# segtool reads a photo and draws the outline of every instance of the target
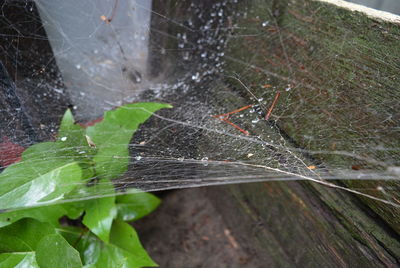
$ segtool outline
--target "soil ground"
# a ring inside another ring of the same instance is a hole
[[[154,260],[159,264],[161,268],[179,268],[183,267],[193,268],[197,267],[218,268],[231,267],[229,268],[242,267],[263,267],[255,255],[247,248],[243,248],[239,241],[235,238],[235,234],[227,226],[207,195],[207,188],[194,188],[192,189],[179,190],[162,193],[162,204],[154,213],[138,221],[134,225],[144,246]]]

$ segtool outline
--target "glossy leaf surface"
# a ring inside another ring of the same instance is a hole
[[[87,128],[86,134],[94,143],[97,149],[97,153],[93,158],[97,175],[101,178],[113,179],[126,172],[128,165],[129,158],[128,145],[133,135],[138,128],[140,124],[144,123],[153,113],[162,108],[171,108],[171,106],[167,104],[155,103],[135,103],[133,104],[128,104],[111,111],[106,112],[103,120],[95,125]]]
[[[137,220],[147,215],[153,211],[158,207],[161,202],[159,198],[154,195],[150,193],[143,192],[136,190],[130,190],[127,194],[121,195],[116,197],[116,204],[118,211],[118,219],[126,221],[132,221]]]
[[[4,227],[0,229],[0,253],[5,253],[26,252],[35,251],[38,243],[40,239],[47,235],[51,234],[55,234],[55,228],[49,224],[40,222],[36,220],[27,218],[28,219],[23,219],[8,226]]]
[[[81,168],[76,162],[54,161],[50,162],[40,161],[28,161],[15,164],[6,169],[0,176],[0,209],[6,209],[28,207],[53,202],[62,199],[64,195],[72,190],[81,179]]]
[[[100,180],[97,184],[87,188],[95,194],[106,195],[113,194],[111,196],[89,200],[84,202],[85,215],[83,219],[83,223],[95,234],[103,241],[108,242],[112,222],[116,215],[114,188],[109,180]]]
[[[42,238],[38,244],[36,254],[36,259],[38,263],[41,268],[64,268],[66,267],[71,268],[77,268],[82,267],[81,258],[80,260],[79,252],[72,247],[60,234],[51,234]]]
[[[6,253],[0,254],[0,267],[9,268],[7,267],[26,268],[39,268],[39,266],[36,261],[35,254],[34,252],[28,252],[24,253]]]

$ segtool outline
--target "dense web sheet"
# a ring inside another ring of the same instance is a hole
[[[127,1],[109,0],[97,1],[22,1],[4,1],[1,7],[1,73],[0,114],[1,164],[3,168],[17,160],[22,150],[35,143],[55,139],[61,118],[67,107],[72,108],[75,117],[81,124],[99,118],[104,111],[132,102],[155,101],[173,105],[172,109],[159,111],[137,131],[130,144],[129,169],[123,176],[112,180],[113,185],[121,192],[131,187],[148,191],[236,183],[301,180],[323,185],[398,207],[397,184],[400,174],[400,127],[398,82],[399,62],[390,50],[360,45],[352,27],[345,28],[346,20],[338,20],[329,25],[322,21],[320,28],[314,29],[313,14],[303,18],[300,11],[291,13],[299,22],[279,18],[280,6],[255,9],[258,1],[153,1]],[[70,195],[66,199],[49,201],[65,202],[113,194],[105,190],[94,193]],[[387,40],[399,40],[399,31],[388,27]],[[336,39],[327,55],[322,48],[330,38]],[[325,29],[335,27],[343,31],[338,39]],[[303,30],[306,23],[323,37]],[[331,6],[321,6],[317,16],[329,11]],[[79,184],[94,183],[92,178]],[[306,1],[310,7],[314,1]]]

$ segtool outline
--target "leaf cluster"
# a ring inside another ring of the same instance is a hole
[[[119,177],[127,170],[129,161],[128,145],[133,135],[140,125],[159,109],[172,107],[166,104],[154,103],[136,103],[126,105],[105,113],[103,120],[95,125],[85,128],[75,123],[71,110],[67,110],[62,120],[56,141],[39,143],[30,147],[23,152],[21,161],[6,168],[0,175],[0,259],[0,267],[149,267],[157,266],[142,247],[135,230],[128,222],[136,220],[153,211],[161,201],[151,194],[131,189],[124,195],[117,195],[112,180]],[[65,219],[78,220],[79,224],[67,225]],[[71,202],[64,201],[79,200]]]

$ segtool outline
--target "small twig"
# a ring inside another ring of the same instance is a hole
[[[251,135],[250,134],[249,132],[243,129],[230,121],[229,120],[227,117],[222,119],[221,118],[219,119],[229,124],[237,129],[241,132],[245,134],[247,136]]]
[[[235,110],[227,113],[216,115],[212,116],[215,118],[225,117],[228,118],[230,114],[231,115],[247,109],[252,107],[252,105],[248,105],[246,106],[245,106],[241,108]]]
[[[271,106],[268,111],[265,117],[265,120],[269,120],[271,114],[279,98],[280,94],[279,90],[276,94],[272,104],[271,105]]]

